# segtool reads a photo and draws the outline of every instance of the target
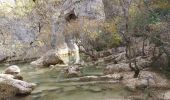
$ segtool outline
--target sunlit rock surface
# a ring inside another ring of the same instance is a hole
[[[48,66],[52,65],[61,64],[66,64],[64,63],[68,61],[68,59],[64,59],[64,57],[63,56],[65,55],[61,54],[59,54],[58,51],[54,50],[51,50],[49,51],[40,58],[35,61],[31,62],[32,65],[41,66],[41,67],[45,66],[49,67]],[[62,58],[61,55],[63,55]],[[66,56],[67,58],[69,57],[67,56]],[[66,54],[68,54],[67,52]]]
[[[60,51],[65,52],[66,55],[68,51],[67,49],[71,49],[71,50],[76,52],[74,54],[76,58],[75,64],[79,62],[79,56],[76,44],[72,44],[74,48],[74,50],[70,48],[68,42],[65,40],[69,40],[68,41],[73,39],[73,37],[69,38],[68,38],[63,34],[64,28],[69,21],[73,19],[78,21],[84,17],[90,19],[103,20],[105,19],[105,15],[103,1],[101,0],[60,0],[61,3],[57,5],[53,5],[53,1],[48,1],[43,8],[38,8],[38,10],[32,8],[36,7],[36,3],[40,3],[41,4],[40,2],[34,2],[30,0],[29,0],[22,2],[22,0],[18,1],[12,0],[5,1],[7,0],[1,0],[1,4],[4,2],[9,3],[15,7],[13,8],[17,7],[13,11],[9,10],[9,13],[2,14],[2,16],[0,13],[0,27],[2,28],[0,36],[1,41],[0,44],[0,49],[8,58],[8,56],[13,58],[7,59],[8,60],[18,60],[25,59],[34,58],[38,57],[52,48],[57,49],[60,53]],[[18,7],[19,7],[20,6],[26,6],[22,8],[17,8]],[[48,18],[43,19],[45,15]],[[5,12],[6,11],[0,10],[1,12]],[[42,13],[39,11],[41,11],[44,13],[40,14],[38,13]],[[7,7],[5,6],[0,6],[3,7]],[[15,12],[14,14],[12,13]]]
[[[34,89],[36,85],[37,84],[31,83],[29,83],[21,80],[23,79],[21,75],[21,78],[18,77],[18,74],[20,74],[20,70],[18,66],[14,65],[12,65],[5,69],[4,74],[0,74],[0,100],[4,100],[14,97],[16,95],[20,95],[22,94],[27,95],[31,93]]]
[[[5,69],[4,74],[8,74],[15,75],[20,74],[20,68],[16,65],[13,65],[9,66],[9,67]]]

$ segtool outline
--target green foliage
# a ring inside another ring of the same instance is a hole
[[[134,3],[135,4],[131,5],[129,13],[129,28],[130,32],[133,36],[137,36],[139,37],[148,35],[152,35],[151,34],[155,36],[155,35],[160,33],[161,31],[162,33],[162,29],[165,29],[166,24],[162,21],[165,21],[167,24],[166,20],[167,22],[168,17],[167,16],[170,12],[170,6],[167,4],[170,4],[170,2],[167,0],[154,0],[146,2],[145,0],[142,2]],[[147,33],[149,32],[150,34]]]
[[[83,19],[83,25],[82,23],[80,24],[81,21],[73,21],[68,24],[65,30],[65,35],[73,34],[77,34],[82,37],[79,38],[82,38],[82,44],[83,42],[86,47],[91,47],[96,50],[99,51],[109,48],[112,48],[118,46],[122,41],[122,40],[120,36],[117,31],[117,27],[112,19],[108,22],[100,21],[93,20]]]
[[[136,36],[141,37],[146,40],[146,39],[157,48],[159,49],[159,52],[163,53],[168,57],[164,58],[168,60],[167,61],[170,61],[170,57],[169,56],[170,54],[168,50],[170,41],[169,35],[170,36],[169,32],[170,18],[170,0],[142,0],[145,1],[137,4],[133,4],[132,6],[135,6],[130,8],[129,17],[129,23],[128,21],[129,29],[129,34],[132,34],[132,36]],[[170,64],[170,62],[167,63],[169,64],[163,65],[157,65],[162,68],[167,65],[169,66]],[[164,72],[168,74],[167,71]],[[153,66],[155,66],[154,64]],[[166,70],[168,69],[164,69]],[[162,49],[163,48],[165,49]]]
[[[122,43],[122,40],[120,36],[117,31],[117,27],[114,22],[115,21],[110,20],[109,22],[105,22],[99,26],[99,30],[97,30],[98,38],[97,36],[95,40],[96,42],[95,48],[98,50],[96,51],[98,51],[102,50],[106,48],[112,48],[117,46],[120,45],[121,41]]]
[[[148,23],[152,24],[156,24],[156,23],[160,22],[159,13],[155,12],[152,12],[149,14]]]
[[[89,37],[94,38],[91,40],[93,40],[92,42],[94,43],[93,46],[95,50],[100,51],[108,48],[112,48],[117,46],[120,45],[120,44],[122,40],[117,31],[117,27],[113,21],[111,20],[108,22],[103,22],[99,24],[96,27],[95,25],[95,30],[89,31],[91,32],[87,34],[92,35]]]

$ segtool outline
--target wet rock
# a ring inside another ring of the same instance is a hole
[[[11,66],[6,69],[5,68],[4,74],[0,74],[0,99],[7,99],[8,97],[12,97],[16,95],[27,95],[31,93],[34,89],[36,85],[37,84],[31,83],[29,83],[21,80],[23,79],[22,76],[18,75],[20,74],[20,68],[18,66],[14,65],[13,65]]]
[[[13,65],[9,66],[9,67],[5,69],[4,74],[8,74],[15,75],[20,74],[20,68],[16,65]]]
[[[23,81],[15,79],[14,79],[10,76],[9,78],[9,75],[5,74],[1,75],[3,74],[0,74],[0,88],[1,86],[0,90],[1,96],[4,96],[1,98],[7,98],[5,97],[11,96],[11,97],[16,95],[17,94],[30,94],[33,90],[35,88],[36,84],[32,83],[30,83]]]
[[[16,65],[12,65],[5,69],[6,70],[2,73],[12,75],[15,77],[13,77],[14,79],[23,80],[23,78],[20,74],[20,68]]]
[[[80,77],[81,76],[81,72],[79,67],[77,66],[70,66],[68,67],[67,67],[65,72],[65,76],[70,78],[73,77]]]

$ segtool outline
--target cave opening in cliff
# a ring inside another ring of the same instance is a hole
[[[75,13],[74,11],[70,11],[72,12],[68,13],[66,17],[65,16],[66,21],[70,22],[77,19],[78,18]]]

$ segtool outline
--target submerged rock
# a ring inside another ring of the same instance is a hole
[[[67,67],[65,72],[65,76],[70,78],[71,77],[77,77],[81,76],[81,72],[79,67],[77,66],[70,66],[68,67]]]

